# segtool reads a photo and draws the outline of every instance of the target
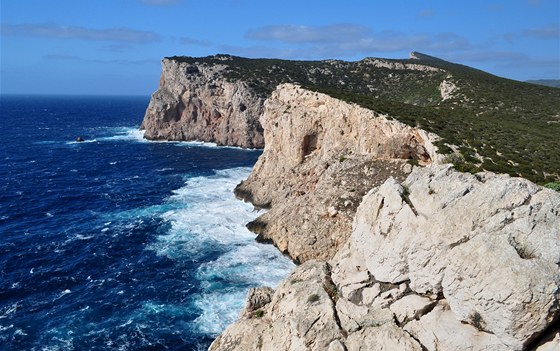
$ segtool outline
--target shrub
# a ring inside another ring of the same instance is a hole
[[[545,184],[544,187],[552,189],[560,192],[560,181],[555,181],[557,182],[553,182]]]
[[[309,296],[307,300],[310,304],[311,303],[318,301],[320,299],[319,295],[315,294],[313,294]]]

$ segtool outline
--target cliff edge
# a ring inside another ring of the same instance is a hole
[[[186,141],[195,140],[213,142],[219,145],[228,145],[249,148],[260,148],[264,147],[263,131],[258,120],[262,112],[263,98],[258,96],[251,90],[247,88],[247,84],[241,81],[233,82],[223,77],[224,65],[209,65],[202,63],[188,63],[166,58],[162,62],[162,70],[159,88],[152,96],[141,126],[145,131],[144,137],[151,140],[167,140]]]
[[[272,350],[276,351],[349,350],[544,350],[560,348],[560,194],[523,179],[483,171],[474,175],[459,172],[444,163],[433,144],[437,137],[366,109],[290,84],[283,84],[266,100],[261,122],[264,128],[265,149],[249,178],[236,188],[237,195],[269,210],[249,225],[264,240],[269,240],[300,264],[275,290],[268,288],[252,289],[238,321],[226,329],[210,346],[211,351]]]
[[[249,178],[237,186],[235,195],[268,211],[247,225],[261,241],[272,243],[300,264],[275,290],[265,287],[251,289],[238,321],[226,329],[211,345],[210,351],[259,350],[326,350],[330,351],[369,350],[560,350],[560,194],[515,176],[520,175],[539,182],[558,179],[558,155],[549,152],[557,149],[558,91],[507,80],[415,52],[410,60],[365,59],[354,63],[333,60],[312,62],[265,59],[254,60],[222,55],[200,58],[181,57],[164,59],[160,87],[152,97],[142,126],[148,139],[199,140],[244,147],[265,147]],[[441,151],[450,152],[456,167],[476,174],[460,173],[444,162]],[[485,170],[511,173],[502,176]]]
[[[341,350],[536,350],[551,350],[560,348],[560,194],[523,179],[489,173],[473,175],[457,172],[448,165],[416,167],[403,183],[391,178],[366,194],[358,208],[349,239],[330,261],[311,260],[301,265],[274,290],[252,290],[239,321],[229,327],[210,347],[210,351],[257,350]],[[256,292],[266,295],[259,305],[255,303]]]
[[[412,168],[410,163],[428,164],[439,161],[441,157],[432,143],[437,137],[420,129],[411,127],[370,110],[291,84],[282,84],[266,100],[260,121],[264,128],[265,147],[250,176],[235,189],[236,195],[260,207],[270,209],[247,226],[259,235],[258,239],[272,242],[281,250],[300,263],[312,259],[330,259],[346,240],[350,232],[352,220],[363,195],[373,187],[380,184],[391,175],[403,179]]]

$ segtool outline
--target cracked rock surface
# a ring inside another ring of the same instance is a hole
[[[412,159],[424,164],[436,162],[439,158],[432,143],[435,139],[434,135],[417,128],[413,128],[367,109],[291,84],[281,84],[266,101],[260,121],[264,129],[265,147],[249,178],[236,187],[236,195],[258,206],[271,208],[249,226],[264,241],[271,241],[281,250],[300,263],[310,259],[330,259],[348,238],[356,209],[365,193],[391,176],[401,180],[410,172],[411,166],[406,162]]]
[[[456,172],[451,167],[444,165],[414,169],[403,183],[391,178],[367,193],[357,210],[351,235],[328,263],[312,260],[300,265],[272,294],[271,302],[265,305],[261,317],[247,314],[227,329],[211,346],[211,350],[481,350],[489,351],[516,350],[546,350],[558,348],[560,309],[560,194],[523,179],[489,173],[473,175]]]

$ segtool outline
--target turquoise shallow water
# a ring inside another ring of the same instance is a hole
[[[258,216],[251,206],[235,199],[232,188],[248,175],[261,151],[219,147],[200,143],[146,142],[137,129],[149,100],[143,97],[43,97],[1,96],[0,110],[0,350],[205,350],[214,337],[236,318],[248,287],[277,284],[294,265],[273,247],[256,243],[243,224]],[[82,136],[86,142],[76,143],[76,136]]]

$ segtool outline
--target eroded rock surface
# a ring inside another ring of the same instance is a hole
[[[197,140],[216,143],[220,145],[227,145],[251,148],[262,148],[264,144],[262,129],[258,120],[262,112],[264,99],[258,96],[241,81],[230,81],[221,76],[225,66],[219,65],[191,64],[170,59],[163,59],[162,64],[162,73],[158,90],[153,94],[141,126],[145,131],[145,138],[155,140],[175,140],[182,141]]]
[[[303,262],[309,259],[327,259],[332,257],[336,251],[347,239],[355,211],[363,195],[371,188],[381,183],[391,175],[403,180],[411,167],[406,163],[409,159],[426,165],[440,159],[432,142],[436,137],[423,131],[386,118],[371,111],[291,84],[285,84],[280,86],[265,103],[265,110],[260,120],[265,130],[265,148],[250,177],[236,188],[237,195],[260,207],[270,207],[269,211],[257,219],[250,227],[263,240],[271,240],[280,250],[289,254],[295,261]]]
[[[279,285],[274,294],[270,303],[261,308],[262,313],[248,318],[244,318],[227,328],[225,332],[214,341],[209,350],[226,350],[230,351],[263,350],[288,351],[297,350],[327,350],[333,341],[343,339],[344,335],[336,314],[335,303],[325,288],[329,284],[330,278],[329,266],[324,262],[310,261],[299,267]]]
[[[362,255],[368,271],[378,280],[395,284],[408,280],[410,289],[419,294],[442,294],[448,300],[450,308],[457,320],[493,334],[510,349],[520,350],[559,316],[560,280],[560,196],[555,192],[538,186],[524,179],[486,173],[475,176],[454,171],[450,166],[416,168],[402,185],[392,178],[367,195],[358,210],[350,243],[350,250],[355,250]]]
[[[212,350],[242,350],[223,346],[234,344],[234,340],[244,346],[259,335],[261,350],[482,350],[488,351],[526,350],[542,336],[555,335],[560,315],[560,194],[538,186],[524,179],[486,173],[474,175],[459,173],[446,165],[414,169],[403,183],[390,178],[365,196],[357,211],[351,236],[328,263],[310,261],[303,264],[276,290],[261,319],[245,318],[230,327],[215,343]],[[543,350],[557,346],[556,339],[540,345]],[[250,329],[253,335],[239,338]]]

